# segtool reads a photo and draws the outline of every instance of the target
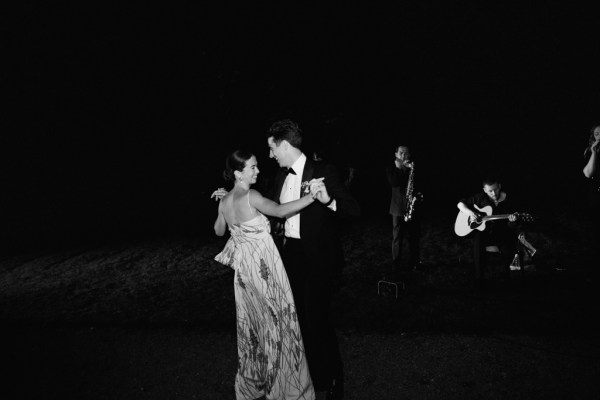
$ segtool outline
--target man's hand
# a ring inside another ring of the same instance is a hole
[[[517,220],[518,214],[514,213],[510,215],[509,216],[509,221],[511,222],[515,222]]]
[[[322,203],[325,204],[331,200],[331,198],[328,193],[325,185],[322,178],[318,178],[321,180],[313,180],[310,186],[311,188],[311,193],[313,197]]]
[[[470,211],[468,214],[471,221],[473,221],[480,222],[481,218],[486,214],[484,214],[474,211],[470,210]]]
[[[215,201],[219,201],[229,192],[225,189],[223,188],[219,188],[211,194],[211,198],[215,198]]]

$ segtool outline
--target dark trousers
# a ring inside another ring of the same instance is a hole
[[[304,250],[300,239],[286,239],[283,248],[282,258],[290,283],[296,307],[310,373],[316,391],[327,391],[332,385],[334,379],[338,382],[343,379],[343,368],[337,338],[330,319],[331,299],[331,274],[327,273],[333,266],[319,265],[318,259],[309,259]]]
[[[589,249],[591,250],[589,256],[591,265],[596,264],[599,259],[600,261],[600,186],[595,191],[593,190],[590,194],[586,218],[589,218],[589,228],[585,238]],[[597,280],[600,272],[597,268],[591,268],[590,271],[594,280]]]
[[[517,245],[517,237],[516,233],[514,235],[493,236],[484,231],[475,230],[471,233],[472,237],[473,254],[474,272],[474,276],[476,283],[482,283],[485,278],[485,274],[487,269],[489,255],[486,250],[486,246],[496,245],[499,248],[504,270],[503,271],[507,279],[510,275],[510,265],[514,257],[518,252]],[[520,253],[518,258],[521,258]]]
[[[591,229],[589,231],[589,242],[595,251],[595,256],[600,255],[600,186],[592,188],[588,196],[588,206],[587,213],[591,225]]]
[[[414,219],[408,222],[404,221],[404,217],[392,215],[392,260],[395,267],[400,268],[402,265],[402,249],[404,238],[408,239],[409,260],[409,266],[413,267],[419,264],[420,260],[420,224],[418,220]]]

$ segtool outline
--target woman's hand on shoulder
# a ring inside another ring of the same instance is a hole
[[[214,201],[219,201],[223,199],[224,196],[228,194],[228,191],[226,189],[222,188],[219,188],[216,190],[211,194],[211,198],[213,198],[216,200]]]

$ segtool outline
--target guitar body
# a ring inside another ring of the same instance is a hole
[[[485,228],[485,224],[486,220],[484,216],[480,221],[472,220],[470,216],[460,211],[459,212],[456,219],[454,228],[455,232],[458,236],[465,236],[472,232],[472,231],[476,229],[482,232]],[[487,217],[488,216],[492,215],[492,211],[493,211],[491,206],[487,206],[480,208],[475,205],[474,208],[481,212],[485,213]]]

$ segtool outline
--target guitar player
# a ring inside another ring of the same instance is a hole
[[[484,274],[487,266],[487,259],[486,246],[496,245],[500,251],[504,267],[503,280],[507,281],[510,277],[510,265],[517,250],[517,219],[510,196],[502,190],[500,181],[495,177],[488,177],[483,180],[483,191],[462,199],[458,202],[457,206],[460,212],[467,214],[470,220],[478,220],[488,214],[480,210],[486,207],[491,207],[492,215],[501,214],[510,214],[507,219],[487,221],[483,230],[475,229],[469,234],[472,240],[475,284],[477,288],[483,288],[485,278]]]

